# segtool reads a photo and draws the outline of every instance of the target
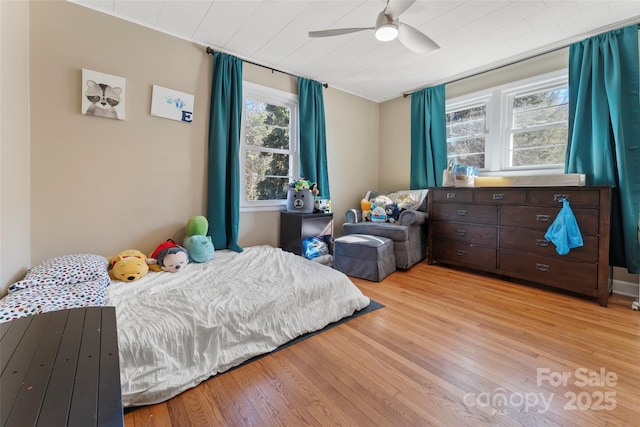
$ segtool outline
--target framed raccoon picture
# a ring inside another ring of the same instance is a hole
[[[82,69],[82,99],[81,110],[82,114],[121,120],[125,120],[125,78],[94,71]]]

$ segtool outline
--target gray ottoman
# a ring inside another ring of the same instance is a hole
[[[351,234],[335,239],[333,264],[334,268],[350,276],[356,277],[373,281],[380,281],[396,270],[393,242],[390,238],[360,234]]]

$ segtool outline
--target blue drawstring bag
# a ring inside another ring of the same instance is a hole
[[[565,255],[569,253],[570,249],[583,246],[583,240],[575,216],[572,211],[567,200],[563,199],[563,206],[552,224],[544,235],[545,239],[555,244],[557,253],[561,255]]]
[[[328,246],[326,242],[321,239],[317,237],[312,237],[303,239],[302,244],[302,248],[305,258],[310,259],[324,255],[329,253]]]

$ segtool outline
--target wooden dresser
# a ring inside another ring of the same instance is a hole
[[[494,187],[460,188],[430,188],[428,200],[429,223],[428,264],[436,262],[475,269],[520,279],[573,292],[597,299],[601,306],[606,306],[609,293],[609,243],[611,191],[609,187]],[[554,244],[544,238],[545,233],[560,211],[563,197],[567,199],[574,214],[583,237],[584,246],[570,250],[567,255],[559,255]]]

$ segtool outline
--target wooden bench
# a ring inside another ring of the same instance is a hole
[[[0,425],[5,427],[22,426],[124,426],[120,384],[118,348],[115,313],[115,307],[87,307],[39,314],[0,324]]]

